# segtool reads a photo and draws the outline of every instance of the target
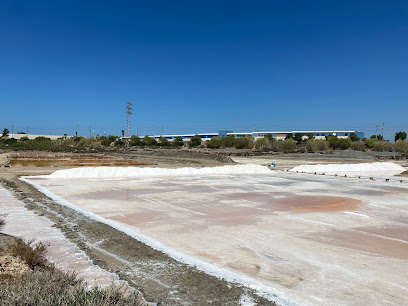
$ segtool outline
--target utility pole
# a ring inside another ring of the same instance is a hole
[[[92,136],[92,128],[90,126],[90,139]]]
[[[26,128],[27,136],[28,138],[29,131],[29,127]]]
[[[77,125],[76,133],[76,137],[78,137],[78,135],[79,125]]]
[[[375,137],[376,135],[376,140],[378,140],[378,131],[377,133],[378,129],[378,125],[376,123],[376,130]]]
[[[384,122],[382,125],[382,140],[384,140]]]
[[[14,126],[12,125],[11,124],[12,128],[12,138],[14,138],[13,135],[14,130]]]
[[[126,105],[127,112],[126,110],[127,118],[127,125],[126,136],[129,137],[130,123],[130,115],[132,115],[132,113],[133,107],[132,109],[133,104],[130,102],[126,102],[127,106]]]

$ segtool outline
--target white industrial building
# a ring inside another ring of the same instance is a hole
[[[289,133],[293,135],[291,136],[295,136],[295,134],[300,133],[303,139],[307,139],[311,133],[317,139],[322,139],[330,135],[336,136],[339,138],[347,138],[352,134],[356,134],[360,139],[364,137],[364,133],[360,131],[352,130],[325,130],[303,131],[281,131],[243,132],[239,132],[235,133],[232,131],[228,131],[224,130],[217,133],[196,133],[201,137],[203,141],[209,140],[214,137],[227,137],[225,136],[243,137],[250,136],[256,139],[264,137],[270,134],[273,138],[280,139],[285,139]],[[154,135],[154,139],[158,140],[162,137],[172,142],[176,137],[182,137],[183,141],[189,141],[195,134],[176,134],[172,135]]]

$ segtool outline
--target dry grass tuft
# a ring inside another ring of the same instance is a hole
[[[45,257],[46,251],[46,246],[41,242],[33,246],[33,242],[24,243],[24,242],[20,237],[14,245],[11,250],[11,255],[21,258],[31,269],[38,267],[43,268],[48,267],[48,263]]]
[[[96,305],[100,306],[115,305],[145,305],[143,299],[136,293],[131,293],[125,297],[122,293],[122,288],[114,286],[104,289],[97,287],[88,290],[84,282],[76,278],[75,274],[67,274],[53,268],[41,271],[36,268],[35,270],[13,278],[8,277],[4,278],[0,278],[0,299],[2,305]]]

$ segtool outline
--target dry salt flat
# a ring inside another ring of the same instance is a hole
[[[243,283],[266,296],[279,295],[279,304],[324,305],[399,305],[408,304],[408,184],[393,180],[394,173],[406,170],[384,162],[382,165],[365,164],[356,170],[356,165],[335,169],[336,165],[319,168],[322,172],[343,171],[356,175],[368,172],[391,178],[390,182],[363,179],[328,176],[291,172],[273,171],[258,165],[245,165],[198,169],[191,168],[173,169],[145,168],[84,168],[58,171],[49,176],[25,178],[30,182],[65,205],[69,205],[95,218],[122,230],[175,257],[210,273]]]

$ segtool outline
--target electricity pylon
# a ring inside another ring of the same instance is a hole
[[[127,117],[127,125],[126,136],[129,137],[130,125],[130,115],[134,113],[132,113],[133,107],[132,109],[133,104],[130,102],[126,102],[127,104],[126,109],[128,110],[126,111]]]

